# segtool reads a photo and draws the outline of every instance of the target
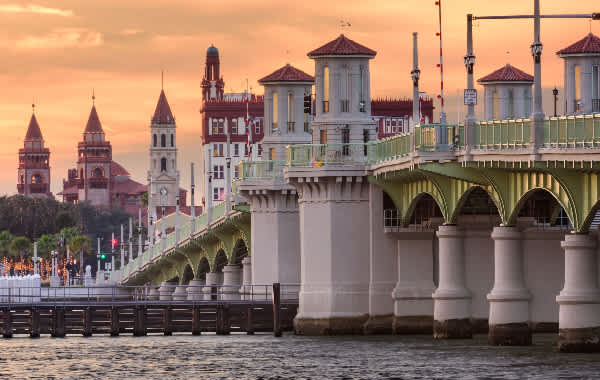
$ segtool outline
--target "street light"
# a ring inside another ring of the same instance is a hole
[[[554,97],[554,117],[557,117],[557,98],[559,91],[556,87],[552,90],[552,93]]]
[[[464,62],[465,66],[467,69],[468,74],[473,74],[473,69],[475,61],[475,56],[471,54],[467,54],[469,55],[464,56]]]
[[[536,42],[531,45],[531,53],[535,60],[535,63],[540,63],[542,51],[542,43],[540,42]]]

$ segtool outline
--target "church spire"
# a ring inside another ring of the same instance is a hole
[[[43,140],[42,134],[34,112],[32,112],[32,115],[30,121],[25,138],[26,141],[41,140]],[[33,110],[35,107],[35,105],[33,105]]]
[[[173,124],[175,121],[163,88],[161,91],[154,115],[152,118],[152,123],[163,124]]]

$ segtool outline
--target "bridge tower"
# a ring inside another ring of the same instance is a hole
[[[351,145],[374,139],[375,123],[371,121],[370,96],[369,61],[376,56],[376,52],[341,35],[334,40],[307,54],[315,61],[316,95],[316,115],[311,124],[313,144],[324,144],[309,152],[314,167],[289,167],[285,179],[297,189],[299,203],[301,251],[301,276],[300,307],[294,323],[296,334],[331,334],[362,333],[369,316],[369,293],[370,275],[369,271],[370,233],[369,223],[358,223],[370,214],[369,193],[370,189],[364,164],[359,164],[367,153],[363,145]]]
[[[149,156],[150,162],[148,174],[149,188],[148,198],[149,210],[148,214],[155,222],[160,216],[155,209],[161,206],[175,206],[179,192],[177,181],[179,174],[177,163],[176,126],[175,119],[172,112],[163,89],[161,91],[154,114],[151,120],[150,131],[150,143]]]
[[[239,187],[242,194],[250,201],[252,228],[251,245],[251,276],[253,284],[288,283],[298,283],[300,279],[300,251],[298,201],[295,187],[285,183],[282,177],[270,176],[269,173],[282,173],[286,144],[310,143],[311,137],[304,123],[305,118],[303,107],[304,96],[311,93],[314,78],[289,64],[258,80],[265,88],[264,112],[265,116],[265,137],[263,141],[263,148],[270,160],[256,162],[246,168],[246,176],[250,178],[241,182]]]
[[[42,133],[36,118],[35,113],[32,113],[31,119],[26,134],[23,148],[19,149],[19,155],[18,178],[17,188],[19,194],[34,197],[51,197],[50,188],[50,174],[49,157],[50,153],[49,149],[45,147]]]

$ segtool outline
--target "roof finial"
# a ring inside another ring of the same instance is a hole
[[[93,104],[94,106],[95,104],[95,89],[93,88],[92,98]]]
[[[35,103],[36,102],[32,103],[32,113],[35,113]]]

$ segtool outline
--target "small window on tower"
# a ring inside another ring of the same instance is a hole
[[[171,147],[174,147],[174,136],[175,135],[171,134]]]
[[[96,178],[102,178],[103,176],[103,170],[100,168],[98,167],[93,169],[92,176]]]
[[[161,171],[167,171],[167,159],[163,157],[162,159],[161,157]]]
[[[156,147],[157,147],[157,136],[155,133],[153,136],[153,146]]]
[[[161,147],[166,147],[166,136],[167,135],[163,134],[161,136]]]
[[[32,177],[31,182],[34,184],[39,184],[43,183],[43,179],[41,175],[39,174],[34,174]]]

